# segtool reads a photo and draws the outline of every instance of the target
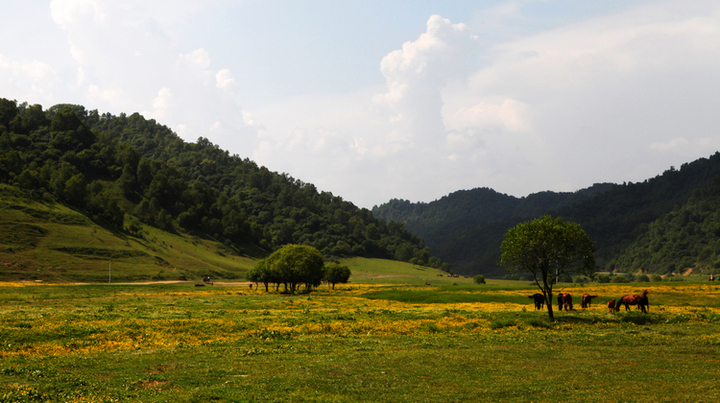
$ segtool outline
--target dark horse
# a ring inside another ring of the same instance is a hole
[[[581,308],[589,308],[591,304],[592,299],[598,297],[598,295],[583,294],[581,297]]]
[[[534,294],[527,297],[534,300],[535,308],[537,310],[542,310],[544,307],[545,298],[544,295],[539,293]]]
[[[573,310],[573,305],[572,298],[571,294],[567,293],[559,293],[557,297],[558,306],[558,310],[562,311],[564,306],[566,311]]]
[[[621,305],[625,305],[626,311],[630,310],[629,305],[637,305],[642,312],[645,313],[649,311],[649,301],[647,295],[649,290],[644,290],[643,295],[625,295],[618,300],[615,306],[615,310],[619,311]]]

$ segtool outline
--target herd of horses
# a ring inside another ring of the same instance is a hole
[[[614,299],[610,300],[607,305],[609,312],[618,312],[623,304],[628,312],[631,305],[637,305],[640,310],[644,313],[649,312],[648,290],[645,290],[642,295],[635,294],[633,295],[625,295],[616,300]],[[567,311],[574,310],[573,305],[573,300],[571,294],[567,293],[558,293],[557,298],[558,310],[562,311],[563,309]],[[535,310],[543,310],[545,303],[545,298],[543,294],[537,293],[527,297],[534,300]],[[581,308],[589,308],[593,299],[598,297],[598,295],[583,294],[581,297]]]

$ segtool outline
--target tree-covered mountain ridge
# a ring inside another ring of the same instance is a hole
[[[413,203],[403,200],[394,200],[372,209],[377,217],[402,221],[410,231],[423,238],[439,257],[452,265],[455,271],[467,274],[481,273],[492,276],[505,276],[505,271],[498,263],[502,239],[507,230],[521,222],[549,214],[580,224],[595,243],[598,270],[663,273],[673,270],[687,269],[712,270],[720,266],[720,244],[715,229],[720,227],[713,209],[718,201],[717,183],[720,179],[720,154],[716,153],[708,157],[684,164],[678,169],[672,167],[660,175],[641,182],[617,184],[603,183],[571,193],[542,192],[519,198],[502,194],[487,188],[458,191],[430,203]]]
[[[186,142],[165,126],[138,114],[114,116],[78,105],[60,104],[45,110],[41,106],[0,99],[0,182],[16,187],[38,200],[65,205],[83,214],[104,227],[120,233],[137,235],[146,225],[172,233],[180,231],[216,240],[240,255],[254,253],[266,254],[286,244],[301,244],[316,247],[328,258],[344,256],[376,257],[411,262],[450,270],[448,266],[432,255],[421,238],[408,232],[401,223],[377,218],[368,210],[284,173],[274,172],[248,159],[233,155],[202,137],[195,143]]]

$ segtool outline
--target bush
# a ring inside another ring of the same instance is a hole
[[[650,280],[653,282],[660,282],[662,281],[662,277],[660,275],[656,274],[655,274],[651,276]]]
[[[515,326],[515,321],[511,319],[507,319],[503,320],[504,319],[499,319],[492,322],[489,327],[493,330],[499,329],[504,327],[508,327]]]
[[[624,276],[614,276],[611,281],[613,283],[629,283],[629,279]]]
[[[650,280],[650,279],[647,275],[643,274],[640,274],[636,279],[637,282],[649,282]]]
[[[477,284],[486,284],[486,281],[484,276],[482,275],[477,275],[473,277],[474,282]]]
[[[598,276],[598,282],[601,283],[610,283],[610,279],[611,280],[609,275],[604,275],[604,274]]]

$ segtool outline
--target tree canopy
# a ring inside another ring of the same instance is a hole
[[[331,263],[325,266],[325,279],[332,285],[332,289],[335,289],[335,284],[342,283],[347,283],[351,275],[351,270],[345,265],[341,265],[337,263]]]
[[[269,283],[284,284],[287,291],[294,294],[300,285],[305,285],[305,289],[309,291],[314,287],[319,286],[325,276],[323,256],[316,248],[305,245],[285,245],[257,264],[246,276],[251,281],[264,283],[267,291]]]
[[[537,219],[519,224],[511,229],[506,233],[501,246],[501,264],[510,272],[524,271],[532,274],[535,282],[544,295],[550,318],[553,318],[552,303],[552,288],[557,279],[563,276],[575,273],[593,275],[595,266],[593,244],[585,232],[579,225],[546,215]]]

